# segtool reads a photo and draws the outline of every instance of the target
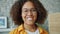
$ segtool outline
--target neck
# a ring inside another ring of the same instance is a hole
[[[36,31],[37,28],[35,24],[29,25],[24,23],[24,28],[29,31],[33,32]]]

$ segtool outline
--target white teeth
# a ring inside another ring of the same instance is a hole
[[[32,20],[32,18],[28,18],[27,20]]]

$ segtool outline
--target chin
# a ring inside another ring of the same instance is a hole
[[[33,23],[25,23],[28,25],[33,25]]]

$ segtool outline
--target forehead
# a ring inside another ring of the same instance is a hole
[[[27,3],[26,1],[22,8],[34,8],[34,5],[31,1],[27,1]]]

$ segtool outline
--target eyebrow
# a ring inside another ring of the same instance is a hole
[[[22,9],[26,9],[28,8],[24,8]],[[30,9],[34,9],[36,8],[32,8]]]

